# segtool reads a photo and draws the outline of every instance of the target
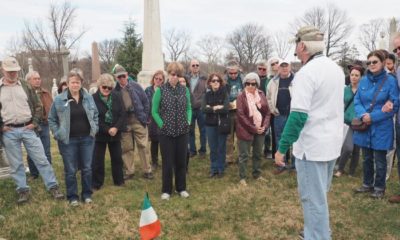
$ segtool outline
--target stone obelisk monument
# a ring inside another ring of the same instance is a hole
[[[393,43],[393,39],[394,35],[397,31],[397,22],[395,18],[393,17],[391,21],[390,20],[389,35],[389,51],[390,53],[393,49],[394,48]]]
[[[161,37],[160,11],[159,6],[159,0],[144,0],[144,19],[143,42],[142,69],[142,70],[138,75],[138,81],[143,87],[148,86],[152,75],[156,70],[164,70],[164,61],[162,52]]]
[[[97,42],[93,42],[92,45],[92,83],[98,81],[96,80],[100,77],[101,71],[99,56],[99,52]]]

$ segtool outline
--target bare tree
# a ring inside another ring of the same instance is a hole
[[[170,61],[177,61],[182,57],[186,55],[190,48],[191,42],[191,38],[190,33],[184,30],[178,30],[174,28],[172,28],[165,33],[164,36],[166,47],[169,54],[169,57]]]
[[[76,12],[77,8],[72,6],[69,0],[58,4],[54,3],[50,4],[49,12],[47,18],[40,20],[33,24],[26,21],[22,36],[23,45],[32,56],[41,69],[48,67],[44,72],[50,73],[51,78],[56,77],[60,77],[62,74],[62,66],[59,53],[64,40],[67,43],[66,48],[71,49],[75,46],[85,33],[86,30],[75,31]]]
[[[355,45],[350,46],[348,42],[344,42],[340,47],[339,52],[338,63],[343,69],[347,74],[348,72],[347,65],[351,64],[352,63],[358,58],[359,54],[359,53]]]
[[[344,42],[349,35],[351,31],[352,27],[351,22],[345,10],[342,10],[333,4],[328,4],[325,9],[321,7],[315,7],[309,10],[304,13],[303,17],[299,18],[295,20],[294,26],[296,30],[301,26],[307,25],[311,25],[317,27],[320,31],[324,32],[325,37],[326,49],[326,56],[335,58],[338,53],[338,49]]]
[[[377,44],[379,38],[380,32],[384,30],[384,20],[382,19],[373,19],[366,23],[362,24],[360,27],[360,32],[358,38],[360,41],[362,46],[364,46],[368,51],[372,51],[376,50]]]
[[[99,55],[102,62],[101,66],[103,72],[110,72],[115,62],[116,55],[119,47],[120,45],[120,41],[116,39],[110,40],[106,39],[99,43]]]
[[[246,71],[252,70],[260,59],[266,57],[266,55],[270,54],[270,49],[272,45],[270,38],[266,33],[265,29],[260,25],[252,23],[248,23],[235,29],[232,33],[227,35],[227,41],[231,48],[231,50],[236,56],[239,61],[239,63],[243,68]]]
[[[216,36],[212,35],[207,35],[203,37],[198,41],[197,42],[197,46],[202,57],[203,56],[204,57],[208,64],[208,71],[211,72],[215,71],[216,68],[218,64],[221,60],[221,57],[223,45],[223,40],[220,38]]]
[[[289,39],[289,35],[285,32],[281,31],[277,31],[273,36],[273,43],[274,49],[278,57],[282,59],[285,59],[290,51],[291,45],[288,40]]]

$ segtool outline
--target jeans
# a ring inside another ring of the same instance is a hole
[[[200,146],[199,153],[206,153],[206,137],[205,118],[204,113],[199,109],[192,109],[192,118],[190,130],[189,134],[189,138],[190,152],[194,154],[197,153],[196,145],[195,140],[195,128],[196,118],[197,120],[197,124],[199,129],[200,135]]]
[[[58,144],[63,160],[64,164],[64,168],[65,180],[67,191],[67,199],[70,201],[79,199],[78,194],[77,195],[78,190],[76,174],[78,170],[78,166],[82,167],[81,168],[81,183],[82,187],[81,196],[82,200],[84,200],[91,197],[92,193],[92,168],[91,170],[94,144],[94,138],[90,136],[83,137],[70,137],[68,145],[58,140]]]
[[[40,124],[41,131],[39,132],[39,136],[44,148],[45,154],[49,163],[53,162],[52,161],[50,148],[51,146],[50,142],[50,138],[49,125],[47,124]],[[27,160],[31,176],[38,177],[39,175],[38,169],[36,167],[32,160],[28,154]]]
[[[386,182],[386,177],[387,165],[386,156],[387,150],[374,150],[370,148],[362,148],[363,153],[364,157],[363,166],[363,185],[369,187],[374,186],[374,189],[380,191],[385,190]],[[374,160],[375,162],[375,172],[374,169]],[[374,176],[375,173],[375,178]]]
[[[395,131],[396,129],[396,140],[397,158],[398,173],[399,179],[400,177],[400,166],[399,162],[400,156],[400,124],[396,122],[400,120],[396,120]]]
[[[225,162],[226,156],[226,142],[227,134],[220,134],[218,131],[218,127],[216,126],[206,126],[207,137],[208,139],[208,143],[210,150],[210,156],[211,164],[210,173],[223,173],[224,171]]]
[[[261,175],[260,164],[261,157],[263,144],[264,142],[265,137],[262,133],[261,135],[255,134],[254,137],[253,141],[249,141],[241,140],[239,138],[239,174],[241,179],[245,179],[246,177],[247,162],[250,156],[251,149],[252,147],[252,161],[253,169],[252,174],[254,178],[258,178]]]
[[[275,136],[276,150],[280,149],[279,148],[279,142],[284,129],[286,123],[288,118],[288,116],[280,115],[276,116],[275,115],[273,121],[274,123],[274,132]],[[295,168],[295,158],[294,156],[290,157],[290,151],[281,154],[285,154],[285,160],[286,168]],[[290,167],[289,163],[289,158],[291,158],[292,163]]]
[[[335,160],[323,162],[317,161],[312,161],[304,159],[296,159],[295,164],[296,164],[297,174],[298,189],[303,209],[304,221],[304,240],[331,240],[331,233],[329,221],[329,211],[327,197],[327,193],[329,190],[331,184],[333,172],[335,164]]]
[[[3,133],[3,140],[5,152],[10,165],[11,172],[10,173],[17,186],[17,192],[28,191],[29,187],[26,182],[25,168],[22,160],[23,156],[21,147],[21,143],[23,143],[29,156],[31,157],[44,181],[45,185],[48,190],[58,185],[53,169],[46,157],[43,146],[39,138],[33,130],[29,130],[22,127],[20,128],[13,128]]]

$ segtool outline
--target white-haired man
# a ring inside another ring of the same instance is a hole
[[[303,66],[294,77],[291,99],[291,107],[289,116],[279,143],[279,148],[275,156],[276,165],[284,166],[284,154],[293,143],[293,154],[296,158],[296,163],[298,189],[303,209],[304,219],[304,231],[300,236],[308,240],[331,240],[331,232],[329,224],[329,213],[327,195],[331,183],[335,161],[339,157],[342,143],[342,137],[338,130],[343,127],[343,87],[345,83],[345,77],[343,72],[337,64],[323,55],[324,46],[324,34],[313,26],[301,27],[296,35],[296,55],[302,61]]]

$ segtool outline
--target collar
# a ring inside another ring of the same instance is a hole
[[[4,85],[4,78],[3,76],[0,80],[0,87]],[[23,84],[19,81],[21,80],[17,80],[16,84],[14,85],[21,85]]]
[[[306,61],[304,65],[305,65],[312,60],[316,58],[321,57],[323,56],[323,52],[318,52],[310,56],[310,58]]]

